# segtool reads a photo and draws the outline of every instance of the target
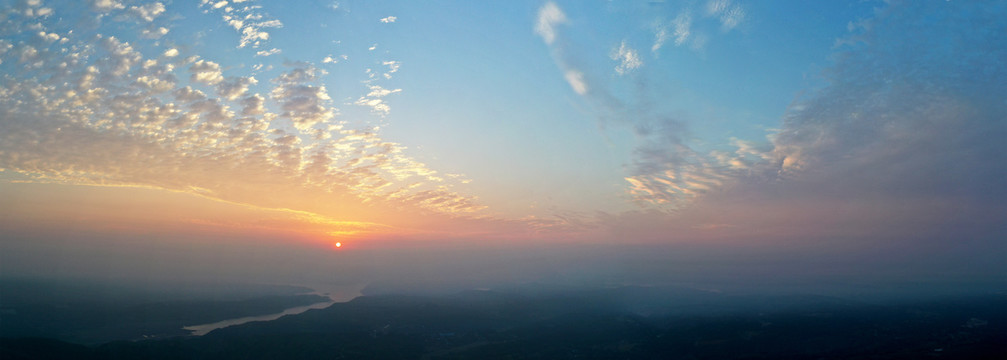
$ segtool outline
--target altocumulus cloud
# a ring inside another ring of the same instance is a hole
[[[148,21],[176,18],[170,6],[155,2],[125,6],[115,1],[99,0],[89,3],[91,10],[109,16],[98,20],[97,34],[89,35],[68,32],[78,17],[91,17],[95,14],[57,13],[38,17],[40,7],[31,2],[3,10],[0,26],[0,63],[6,75],[0,82],[0,169],[45,182],[154,187],[182,191],[201,189],[199,195],[262,206],[286,207],[284,202],[257,200],[264,187],[293,198],[327,197],[332,201],[367,202],[395,208],[418,208],[435,213],[470,213],[483,208],[472,197],[452,191],[453,180],[404,155],[402,145],[385,141],[374,130],[346,128],[320,79],[326,74],[309,63],[288,63],[283,73],[261,81],[249,75],[231,74],[215,61],[191,54],[185,57],[178,47],[142,38],[132,43],[101,33],[106,20],[127,14]],[[216,12],[242,35],[238,47],[257,47],[268,39],[265,28],[280,26],[278,21],[266,20],[261,8],[239,4],[221,6],[205,1],[200,5],[208,12]],[[379,98],[397,90],[370,89],[368,96]],[[135,22],[119,22],[114,26],[145,26]],[[389,63],[390,73],[398,69],[398,63]]]

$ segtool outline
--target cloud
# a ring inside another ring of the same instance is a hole
[[[739,25],[744,19],[746,15],[745,11],[739,6],[732,7],[721,15],[720,19],[723,31],[729,31],[733,29]]]
[[[99,61],[99,65],[108,70],[107,74],[118,77],[126,75],[132,68],[136,64],[141,60],[141,55],[127,42],[121,41],[114,36],[102,37],[99,35],[99,43],[102,49],[106,52],[107,56]]]
[[[392,77],[391,73],[392,74],[396,73],[400,68],[401,66],[401,62],[397,61],[383,61],[382,64],[389,67],[388,71],[382,75],[387,79],[391,79]]]
[[[699,229],[722,239],[759,239],[764,245],[784,240],[827,245],[833,252],[888,242],[901,249],[968,247],[977,254],[992,251],[1002,257],[1002,219],[1007,213],[1007,192],[1000,184],[1007,175],[1007,123],[1001,121],[1007,109],[1001,94],[1007,92],[1007,70],[995,65],[1004,59],[1007,39],[973,25],[999,21],[981,4],[920,4],[894,2],[876,11],[874,18],[866,20],[837,49],[834,66],[825,71],[829,83],[798,98],[782,118],[783,126],[768,137],[768,143],[731,139],[733,149],[700,155],[686,148],[672,149],[682,143],[683,137],[662,138],[658,135],[681,133],[681,129],[651,128],[644,134],[649,143],[639,149],[627,182],[629,193],[640,202],[673,211],[675,216],[644,219],[639,213],[625,214],[608,225],[616,235],[632,230],[638,235],[662,241],[672,232],[681,233],[698,223],[730,225],[696,229],[683,237],[704,236]],[[956,19],[953,25],[939,27],[943,15]]]
[[[254,94],[241,100],[242,109],[241,114],[245,116],[256,115],[263,115],[266,111],[264,104],[265,104],[265,98],[258,94]]]
[[[165,12],[165,7],[162,3],[158,2],[150,3],[138,6],[131,6],[128,11],[131,14],[147,22],[152,22],[155,18],[159,16]]]
[[[279,102],[283,111],[280,116],[289,118],[297,129],[301,131],[307,131],[315,126],[329,121],[335,118],[336,111],[328,105],[330,98],[325,87],[320,85],[314,85],[321,70],[305,64],[299,64],[273,81],[278,85],[270,92],[271,98]]]
[[[401,145],[384,140],[374,129],[349,129],[339,116],[322,81],[326,73],[305,63],[288,63],[288,68],[264,82],[272,87],[266,95],[255,92],[260,80],[247,74],[233,74],[219,63],[195,54],[179,60],[179,48],[140,38],[134,44],[106,35],[54,39],[45,28],[66,28],[94,14],[61,14],[40,19],[9,18],[14,35],[0,40],[0,62],[41,64],[37,71],[11,72],[0,89],[0,170],[37,182],[148,187],[194,193],[211,198],[275,208],[325,203],[308,209],[323,216],[372,216],[347,213],[339,208],[383,209],[384,214],[401,209],[421,210],[425,214],[468,213],[484,208],[472,197],[452,190],[456,182],[405,155]],[[97,24],[96,33],[100,34],[110,26],[138,32],[148,24],[121,22],[113,24]],[[367,97],[380,98],[402,90],[369,87]],[[49,45],[43,49],[30,44],[40,40]],[[115,3],[95,3],[111,10]],[[399,63],[386,63],[392,73]]]
[[[685,140],[688,135],[685,119],[670,115],[651,105],[655,100],[646,98],[648,94],[646,82],[638,82],[636,97],[626,100],[601,82],[591,82],[599,75],[590,73],[590,69],[575,65],[589,62],[574,55],[580,52],[567,51],[573,44],[556,36],[555,26],[566,22],[566,17],[556,5],[550,2],[540,9],[538,22],[535,29],[549,46],[555,61],[572,90],[586,99],[594,107],[599,122],[603,124],[613,123],[630,128],[640,143],[633,153],[632,163],[627,166],[629,174],[624,178],[629,185],[627,191],[636,203],[642,206],[655,206],[670,210],[679,208],[696,197],[708,192],[715,187],[728,183],[728,175],[716,168],[720,165],[711,157],[698,153],[689,147]],[[626,41],[622,41],[618,47],[609,52],[609,58],[619,62],[615,69],[619,75],[624,75],[644,65],[636,50],[630,47]],[[659,42],[652,49],[661,47]]]
[[[650,50],[655,53],[659,51],[663,46],[665,42],[669,39],[669,35],[667,27],[658,27],[654,35],[655,40]]]
[[[555,41],[556,35],[555,26],[562,24],[567,23],[567,19],[565,14],[562,11],[555,3],[550,1],[545,4],[539,9],[537,21],[535,28],[536,33],[539,34],[547,45],[551,45]]]
[[[642,66],[643,64],[636,51],[628,46],[624,40],[617,49],[613,49],[610,55],[610,58],[619,62],[620,63],[614,68],[619,75],[623,75]]]
[[[246,47],[257,48],[261,46],[269,39],[270,35],[268,29],[273,28],[280,28],[284,26],[281,21],[274,19],[269,19],[267,14],[261,11],[261,6],[254,6],[250,5],[233,7],[229,6],[227,1],[212,2],[207,0],[203,0],[200,5],[206,12],[215,11],[221,13],[221,17],[225,24],[235,29],[239,33],[240,39],[237,48],[242,48]],[[239,3],[235,1],[235,6]]]
[[[577,94],[581,95],[585,95],[590,90],[585,80],[582,72],[575,70],[569,70],[565,72],[564,76],[566,80],[571,87]]]
[[[335,56],[333,55],[328,55],[321,61],[324,63],[329,63],[333,64],[337,63],[341,60],[345,60],[349,57],[346,55]]]
[[[122,9],[126,7],[120,2],[115,0],[90,0],[89,2],[92,10],[100,12],[108,12],[115,9]]]
[[[685,43],[688,39],[691,34],[691,28],[692,20],[691,16],[687,13],[683,13],[677,16],[673,22],[674,28],[674,32],[673,34],[675,45],[679,46]]]
[[[722,13],[726,11],[731,4],[731,0],[709,0],[706,6],[707,14],[711,16],[715,16]]]
[[[389,16],[379,20],[380,22],[385,23],[394,23],[397,19],[397,17],[393,16]]]
[[[1006,55],[999,51],[1004,40],[968,25],[990,21],[975,4],[912,6],[896,2],[877,12],[876,17],[853,29],[854,33],[841,42],[836,64],[827,71],[829,85],[812,91],[793,103],[784,116],[782,129],[770,136],[768,144],[731,139],[736,150],[698,154],[685,147],[681,136],[666,137],[660,134],[681,134],[683,128],[661,128],[658,120],[640,129],[647,143],[637,151],[632,176],[627,177],[630,192],[637,200],[670,205],[676,197],[688,199],[737,186],[756,193],[786,183],[790,197],[805,199],[914,201],[939,198],[981,203],[1007,196],[994,181],[1007,175],[1004,147],[999,139],[1007,135],[1007,125],[992,114],[1007,113],[1003,101],[992,94],[1004,94],[1007,75],[996,63]],[[960,19],[955,26],[938,27],[931,13],[944,13]],[[710,8],[717,14],[729,11],[733,5],[720,1]]]
[[[150,39],[157,39],[169,33],[169,29],[165,27],[159,27],[153,28],[143,29],[141,33],[142,37]]]
[[[219,83],[224,80],[220,65],[212,61],[198,60],[189,67],[189,70],[191,74],[191,80],[195,82],[204,83],[210,85],[214,85]]]
[[[689,11],[683,11],[672,21],[670,25],[659,21],[655,27],[654,42],[651,48],[652,52],[657,53],[669,39],[674,39],[675,46],[680,46],[686,43],[693,34],[692,27],[692,17]]]
[[[382,98],[388,95],[401,92],[402,89],[389,90],[377,85],[368,85],[369,90],[370,90],[368,94],[358,99],[354,104],[371,108],[373,112],[385,116],[390,112],[390,107],[384,101]]]
[[[721,24],[722,31],[726,32],[731,30],[738,26],[746,18],[746,12],[741,6],[735,4],[729,0],[712,0],[707,3],[707,15],[718,17]]]
[[[1007,135],[1007,125],[1000,119],[1007,109],[999,95],[1007,91],[1007,72],[998,63],[1007,55],[1005,39],[970,25],[994,20],[977,4],[918,6],[893,4],[882,10],[841,49],[839,61],[829,72],[830,85],[797,102],[785,116],[782,129],[773,138],[779,171],[789,176],[816,183],[848,196],[878,193],[887,196],[963,196],[977,200],[1003,198],[1002,187],[994,186],[995,179],[1007,174],[1002,137]],[[933,12],[962,19],[949,26],[939,26]]]
[[[251,85],[257,84],[259,82],[253,77],[233,77],[220,82],[217,85],[218,95],[227,100],[235,100],[245,95]]]
[[[273,49],[265,50],[261,50],[256,52],[256,56],[263,57],[265,57],[275,55],[281,53],[281,50],[276,48],[271,48]]]

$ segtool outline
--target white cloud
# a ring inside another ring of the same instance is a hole
[[[274,48],[269,50],[264,50],[258,51],[256,52],[256,56],[263,57],[265,57],[281,53],[281,49]]]
[[[341,60],[345,60],[348,58],[347,55],[333,56],[335,55],[328,55],[321,61],[324,63],[329,63],[333,64],[337,63]]]
[[[123,42],[113,36],[100,38],[101,47],[107,52],[107,56],[101,59],[99,63],[106,72],[114,76],[124,76],[131,70],[132,66],[139,62],[141,58],[140,53],[134,50],[132,46],[127,42]]]
[[[168,57],[174,57],[179,55],[179,51],[175,48],[170,48],[163,53],[163,56]]]
[[[712,0],[707,3],[707,15],[712,16],[718,16],[721,24],[721,29],[726,32],[731,30],[738,26],[746,17],[746,13],[742,7],[729,0]]]
[[[536,33],[540,35],[546,44],[550,45],[555,41],[556,33],[556,26],[567,22],[566,15],[562,11],[555,3],[550,1],[548,2],[539,9],[537,22],[535,28]]]
[[[564,73],[565,78],[571,87],[577,94],[581,95],[585,95],[588,91],[588,86],[585,80],[582,72],[575,70],[569,70]]]
[[[143,29],[141,33],[141,37],[151,39],[156,39],[161,37],[169,33],[169,29],[165,27],[159,27],[155,28]]]
[[[655,53],[659,51],[663,47],[664,43],[668,40],[669,36],[668,30],[665,26],[661,26],[657,28],[654,35],[655,39],[650,51]]]
[[[401,62],[397,61],[383,61],[381,64],[389,67],[389,70],[385,73],[383,75],[386,79],[390,79],[393,78],[391,74],[395,73],[399,70],[401,66]]]
[[[271,20],[264,20],[268,16],[261,11],[261,6],[251,6],[231,7],[227,1],[223,1],[212,3],[209,1],[203,1],[199,6],[209,8],[206,12],[213,11],[221,11],[222,20],[231,27],[238,31],[240,38],[237,48],[242,48],[246,47],[257,48],[263,45],[265,41],[269,40],[270,35],[267,29],[284,27],[281,21],[275,19]]]
[[[674,27],[674,31],[673,35],[675,39],[675,45],[679,46],[685,43],[688,39],[691,34],[691,28],[692,20],[691,16],[687,13],[682,13],[676,17],[676,18],[673,22]]]
[[[257,84],[259,82],[253,77],[236,77],[234,78],[229,78],[219,83],[217,86],[218,95],[223,98],[229,100],[234,100],[245,95],[251,85]]]
[[[394,23],[397,19],[397,17],[393,16],[390,16],[380,19],[380,22],[385,23]]]
[[[722,14],[720,18],[721,23],[723,31],[729,31],[733,29],[739,25],[745,18],[746,14],[744,10],[739,6],[733,6]]]
[[[204,100],[206,97],[204,93],[198,90],[192,88],[188,86],[182,88],[176,89],[173,94],[177,102],[187,103]]]
[[[265,98],[258,94],[254,94],[241,100],[242,109],[241,114],[246,116],[253,115],[260,115],[266,112],[266,110],[264,106],[265,102]]]
[[[374,85],[369,86],[370,92],[366,95],[369,97],[376,97],[374,98],[383,97],[395,93],[401,92],[403,89],[395,89],[393,90],[385,89],[380,86]]]
[[[731,4],[731,0],[711,0],[707,2],[706,10],[708,15],[714,16],[719,14],[725,11]]]
[[[162,3],[158,2],[154,2],[139,6],[133,6],[129,8],[129,13],[139,18],[148,22],[151,22],[157,17],[165,12],[165,7]]]
[[[126,7],[119,2],[115,0],[91,0],[90,3],[92,9],[96,11],[103,12],[108,12],[115,9],[122,9]]]
[[[190,66],[189,70],[191,73],[191,81],[213,85],[217,84],[224,80],[219,64],[211,61],[199,60]]]
[[[390,108],[386,102],[382,98],[391,94],[402,92],[402,89],[386,89],[378,85],[368,85],[369,90],[368,94],[360,98],[353,103],[356,105],[370,107],[374,113],[384,116],[389,114]]]
[[[614,49],[610,54],[610,58],[619,62],[620,63],[614,68],[619,75],[623,75],[642,66],[643,64],[636,51],[628,46],[624,40],[617,49]]]
[[[317,77],[319,70],[303,63],[273,80],[278,84],[270,94],[272,98],[280,103],[283,111],[280,115],[290,119],[295,127],[302,132],[308,131],[316,125],[327,122],[335,118],[335,109],[329,106],[330,98],[325,87],[311,84]]]

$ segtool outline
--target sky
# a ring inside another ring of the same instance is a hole
[[[3,0],[0,10],[0,276],[207,277],[279,282],[364,282],[379,278],[433,282],[528,281],[557,278],[610,283],[741,281],[797,276],[806,281],[942,281],[947,284],[1007,281],[1007,192],[1007,65],[1007,3],[1000,1],[507,1],[503,2],[409,1],[90,1]]]

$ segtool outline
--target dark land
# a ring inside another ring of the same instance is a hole
[[[526,286],[509,289],[463,291],[449,294],[416,296],[388,294],[363,295],[351,301],[266,322],[256,322],[220,329],[200,337],[186,336],[86,345],[53,338],[8,336],[0,340],[0,359],[76,358],[80,359],[636,359],[1007,359],[1007,293],[990,293],[879,301],[863,301],[829,296],[728,294],[677,287],[554,288]],[[235,305],[190,303],[206,312],[220,311]],[[119,319],[107,319],[109,326]]]
[[[278,313],[288,308],[328,301],[327,297],[303,294],[312,290],[296,286],[212,284],[173,286],[170,292],[159,286],[140,284],[112,284],[82,281],[76,282],[26,280],[0,280],[0,338],[43,338],[87,345],[96,345],[117,340],[131,340],[156,339],[190,335],[183,327],[249,316]],[[7,353],[0,353],[0,359],[6,359]]]

